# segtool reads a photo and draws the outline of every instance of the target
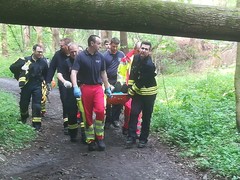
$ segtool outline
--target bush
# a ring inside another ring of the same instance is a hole
[[[180,147],[185,151],[181,152],[183,156],[191,157],[196,160],[198,167],[204,170],[209,169],[217,175],[231,178],[240,177],[240,168],[239,170],[240,154],[239,148],[240,136],[236,133],[235,110],[235,99],[233,83],[233,73],[228,73],[222,74],[218,73],[208,73],[198,77],[195,75],[186,75],[183,77],[176,77],[170,76],[164,77],[165,83],[166,91],[159,89],[159,95],[160,101],[157,101],[154,112],[152,126],[153,130],[162,132],[161,136],[164,140]],[[160,77],[159,84],[161,84],[161,79]]]
[[[19,120],[20,115],[19,113],[19,109],[18,105],[14,96],[8,93],[0,91],[0,138],[0,146],[6,151],[13,151],[16,149],[25,147],[29,144],[26,144],[31,141],[36,137],[36,133],[34,129],[30,126],[26,124],[22,124]]]

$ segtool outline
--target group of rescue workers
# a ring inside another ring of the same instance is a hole
[[[31,56],[20,58],[9,67],[15,78],[19,81],[20,93],[20,111],[22,123],[26,123],[29,116],[29,105],[32,97],[32,125],[37,131],[41,131],[42,127],[42,117],[44,117],[46,110],[45,103],[48,95],[52,88],[55,71],[57,71],[58,84],[63,113],[63,122],[64,134],[69,135],[71,142],[76,142],[80,123],[82,141],[88,144],[88,150],[93,151],[97,149],[100,151],[104,151],[106,147],[104,140],[104,130],[109,129],[111,125],[115,128],[120,128],[120,123],[119,119],[122,109],[124,109],[124,123],[122,129],[122,134],[127,135],[126,144],[126,148],[131,148],[139,138],[138,147],[142,148],[146,146],[149,134],[150,123],[157,92],[157,84],[155,78],[155,66],[150,55],[152,46],[150,42],[145,41],[136,43],[134,49],[125,55],[122,51],[118,50],[120,42],[118,38],[114,37],[109,41],[104,41],[105,49],[103,53],[99,51],[102,45],[101,38],[96,35],[91,35],[88,39],[88,46],[85,50],[80,46],[67,37],[60,40],[60,50],[55,53],[51,61],[43,56],[44,49],[42,44],[37,44],[33,46],[33,52]],[[128,97],[125,103],[106,104],[106,98],[112,98],[116,92]],[[140,133],[138,127],[141,123],[141,129]]]

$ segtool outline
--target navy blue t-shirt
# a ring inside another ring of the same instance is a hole
[[[126,55],[121,51],[117,51],[115,54],[111,54],[111,53],[108,49],[103,55],[106,61],[106,70],[107,74],[110,84],[115,83],[117,81],[117,77],[118,67],[120,63],[121,59]]]
[[[74,60],[74,58],[73,60],[70,56],[69,58],[62,62],[60,66],[57,67],[57,72],[62,74],[63,78],[68,81],[72,81],[70,79],[71,71]]]
[[[105,64],[105,60],[102,54],[98,52],[92,55],[86,50],[83,51],[77,55],[73,65],[72,70],[77,70],[78,72],[78,76],[80,84],[90,84],[88,85],[102,84],[101,71],[104,71],[106,68]]]

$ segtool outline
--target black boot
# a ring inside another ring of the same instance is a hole
[[[77,135],[78,129],[77,128],[75,129],[68,129],[68,132],[70,136],[70,141],[73,142],[77,142]]]
[[[32,122],[32,126],[34,127],[36,131],[41,131],[41,122]]]

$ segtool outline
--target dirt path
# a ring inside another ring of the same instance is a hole
[[[68,180],[87,179],[112,180],[116,179],[125,180],[139,180],[143,179],[160,180],[196,180],[201,179],[199,174],[195,173],[180,161],[171,149],[157,140],[154,136],[150,136],[149,146],[143,149],[139,149],[135,147],[131,149],[125,149],[124,146],[125,137],[121,133],[121,131],[113,128],[106,131],[105,134],[106,151],[102,152],[97,151],[88,153],[87,146],[82,144],[79,138],[77,143],[71,143],[68,136],[63,134],[63,130],[61,116],[61,105],[59,97],[58,90],[54,89],[50,95],[50,102],[47,106],[48,110],[46,116],[43,120],[43,131],[38,134],[38,138],[33,142],[31,147],[7,156],[7,162],[0,164],[0,179],[47,180]],[[13,93],[18,96],[19,91],[16,80],[12,79],[0,78],[0,89]]]

